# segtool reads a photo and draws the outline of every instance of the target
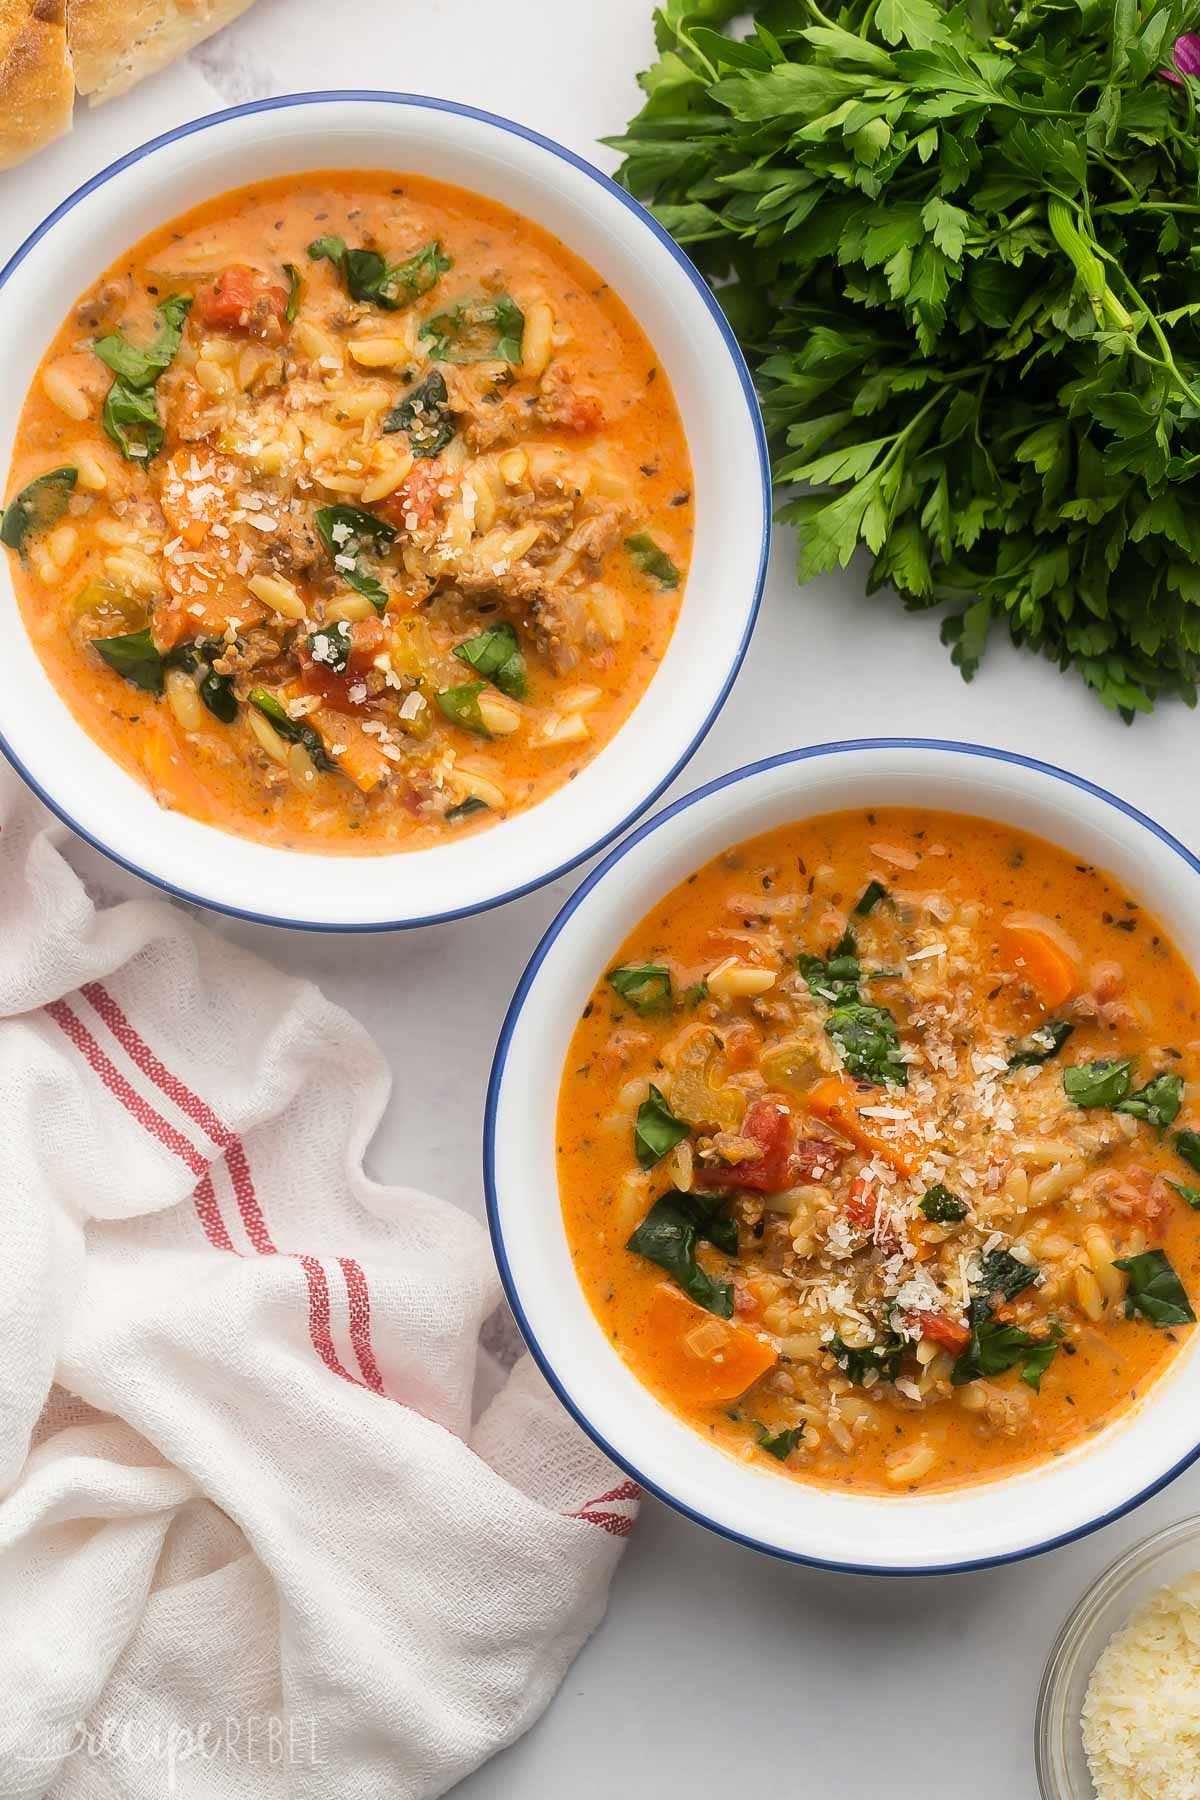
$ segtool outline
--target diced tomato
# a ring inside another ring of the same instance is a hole
[[[432,458],[417,461],[408,475],[393,493],[378,503],[376,510],[400,530],[420,529],[428,525],[435,511],[444,474],[438,462]]]
[[[858,1231],[868,1233],[874,1229],[877,1207],[877,1196],[863,1176],[857,1176],[852,1183],[845,1203],[845,1215],[850,1224]]]
[[[605,423],[603,408],[596,395],[582,394],[575,389],[573,373],[567,367],[554,362],[543,378],[537,408],[539,416],[544,422],[581,435],[596,431]]]
[[[792,1176],[794,1181],[825,1181],[838,1170],[847,1153],[844,1148],[828,1140],[816,1137],[801,1137],[794,1147],[792,1163]]]
[[[225,331],[243,330],[259,336],[271,334],[284,322],[288,301],[288,290],[272,282],[266,275],[245,265],[233,263],[220,272],[211,288],[199,295],[194,304],[193,314],[199,323]]]
[[[365,702],[365,695],[356,700],[351,695],[352,688],[363,683],[364,677],[384,644],[385,633],[382,621],[376,617],[356,622],[349,626],[351,643],[344,671],[337,671],[325,663],[315,660],[308,644],[303,644],[300,649],[301,683],[306,692],[321,694],[341,710],[350,711]]]
[[[760,1156],[735,1165],[710,1168],[698,1173],[699,1186],[710,1188],[735,1187],[763,1193],[779,1192],[792,1183],[793,1122],[789,1109],[780,1100],[765,1099],[756,1101],[748,1108],[738,1135],[752,1140],[760,1146]]]
[[[965,1348],[970,1338],[970,1333],[966,1325],[956,1322],[943,1312],[919,1311],[913,1315],[922,1335],[956,1355]]]

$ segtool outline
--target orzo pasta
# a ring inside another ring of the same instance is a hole
[[[424,848],[533,804],[577,773],[636,705],[661,659],[677,616],[692,535],[691,475],[679,415],[655,355],[617,295],[560,242],[498,204],[418,177],[325,172],[228,193],[151,234],[79,299],[51,345],[21,416],[2,527],[25,620],[48,672],[83,726],[166,805],[272,844],[344,852]]]
[[[557,1115],[560,1187],[571,1254],[590,1304],[617,1350],[653,1392],[728,1451],[803,1479],[893,1493],[987,1479],[1064,1452],[1133,1404],[1189,1335],[1200,1285],[1200,988],[1157,922],[1111,877],[1020,831],[957,815],[894,810],[828,816],[770,832],[718,857],[658,904],[614,955],[573,1035]]]

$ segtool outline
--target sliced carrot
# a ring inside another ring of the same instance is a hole
[[[228,505],[228,490],[236,472],[235,465],[227,458],[214,454],[206,448],[199,455],[192,445],[173,451],[157,472],[159,487],[159,503],[173,536],[179,536],[190,549],[198,548]]]
[[[803,1104],[807,1110],[822,1119],[859,1148],[880,1158],[900,1174],[914,1174],[925,1158],[927,1147],[922,1134],[913,1126],[863,1115],[862,1107],[879,1106],[887,1090],[859,1090],[845,1077],[835,1075],[824,1078],[804,1095]]]
[[[215,812],[214,797],[202,780],[196,775],[172,725],[162,718],[142,721],[147,729],[141,752],[142,763],[156,800],[165,807],[180,810],[203,820],[213,819]]]
[[[733,1399],[744,1392],[776,1363],[777,1351],[762,1336],[732,1321],[722,1320],[696,1305],[678,1287],[662,1282],[655,1287],[644,1320],[647,1350],[656,1374],[673,1396],[686,1404],[714,1404]]]
[[[308,720],[318,731],[330,755],[344,774],[363,792],[369,792],[386,779],[390,771],[390,764],[383,756],[372,736],[365,732],[360,722],[335,709],[323,706],[308,715]]]
[[[1071,956],[1065,936],[1058,933],[1050,921],[1038,922],[1035,915],[1013,914],[1002,923],[1002,950],[1008,964],[1027,979],[1045,1009],[1050,1011],[1061,1005],[1075,993],[1079,984],[1078,963]]]

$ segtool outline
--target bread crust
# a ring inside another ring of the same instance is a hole
[[[74,87],[66,30],[65,0],[0,0],[0,169],[14,165],[71,128]]]
[[[120,95],[197,44],[246,10],[253,0],[66,0],[69,38],[76,88],[95,105]]]

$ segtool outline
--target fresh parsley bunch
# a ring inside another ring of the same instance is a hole
[[[640,78],[648,102],[615,145],[625,156],[618,178],[652,208],[713,281],[756,370],[780,485],[803,487],[780,511],[799,531],[801,581],[848,561],[861,542],[873,555],[870,590],[890,585],[911,609],[957,601],[941,630],[966,678],[975,673],[992,624],[1079,673],[1105,704],[1129,717],[1168,693],[1195,704],[1200,645],[1200,81],[1174,70],[1173,45],[1200,11],[1195,0],[1032,0],[1018,8],[998,0],[855,0],[827,14],[814,0],[775,0],[754,9],[754,35],[738,41],[717,29],[737,8],[674,0],[655,16],[660,60]]]

